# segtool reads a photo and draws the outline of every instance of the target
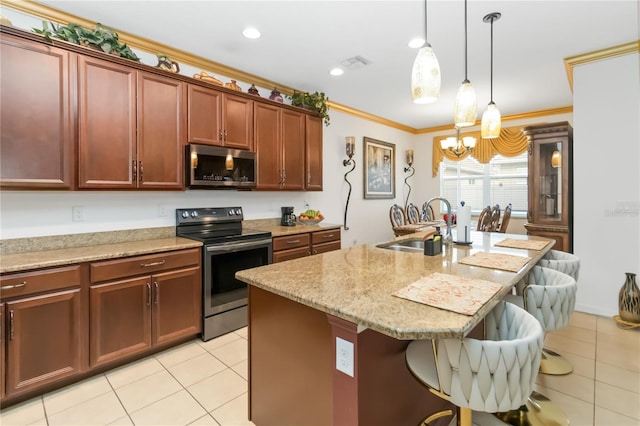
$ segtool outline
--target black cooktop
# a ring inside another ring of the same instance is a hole
[[[272,237],[270,232],[243,228],[242,223],[244,217],[241,207],[221,207],[217,208],[208,208],[176,209],[176,235],[182,237],[200,241],[206,244],[221,244],[239,241],[252,240]]]

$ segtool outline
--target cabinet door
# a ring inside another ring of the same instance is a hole
[[[78,55],[78,99],[79,151],[78,156],[79,178],[78,187],[88,189],[107,188],[130,189],[138,186],[134,176],[134,171],[137,166],[136,151],[136,71],[128,67],[89,57]]]
[[[305,158],[306,176],[305,189],[311,191],[322,191],[323,187],[323,138],[322,119],[318,117],[307,115],[306,118],[305,143]]]
[[[113,282],[100,285],[95,285],[90,288],[90,366],[94,367],[151,348],[151,276]]]
[[[252,150],[254,145],[253,126],[253,115],[254,101],[229,94],[225,94],[223,98],[223,105],[222,114],[224,146],[234,148]]]
[[[280,108],[275,106],[257,103],[255,105],[255,143],[257,170],[257,188],[262,189],[273,190],[280,189],[282,182],[282,158],[280,140]]]
[[[186,100],[184,83],[170,78],[148,73],[138,72],[138,162],[137,175],[139,188],[156,189],[184,189],[183,166],[184,158],[184,147],[186,140],[186,129],[185,104]]]
[[[276,263],[308,256],[311,254],[309,247],[301,247],[299,248],[275,252],[277,251],[273,251],[273,263]]]
[[[17,38],[3,34],[0,43],[0,102],[2,106],[0,113],[0,185],[4,188],[45,188],[68,189],[74,186],[74,145],[70,109],[69,74],[69,53],[61,49]]]
[[[222,93],[217,91],[190,84],[188,87],[188,142],[221,146],[223,145],[221,119],[221,109]]]
[[[152,334],[152,344],[160,344],[174,340],[182,337],[195,335],[202,331],[202,297],[201,268],[195,267],[186,269],[153,275],[152,280],[153,293]]]
[[[0,398],[4,398],[5,394],[5,375],[6,371],[5,364],[5,329],[6,331],[5,322],[5,308],[4,304],[0,304]]]
[[[8,326],[7,345],[7,395],[11,395],[32,389],[81,372],[81,329],[83,325],[80,316],[80,288],[15,301],[6,304]]]
[[[305,151],[305,114],[284,109],[282,111],[282,139],[283,155],[284,183],[283,188],[290,190],[303,190],[305,185],[305,169],[304,165]]]

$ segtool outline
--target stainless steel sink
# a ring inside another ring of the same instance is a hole
[[[409,238],[411,239],[406,239],[384,243],[377,245],[376,247],[390,250],[412,252],[424,252],[424,241],[421,239],[413,239]]]

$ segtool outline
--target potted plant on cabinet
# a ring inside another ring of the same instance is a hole
[[[329,126],[330,122],[330,117],[328,113],[328,103],[329,99],[324,92],[317,92],[311,93],[294,91],[293,95],[287,95],[287,98],[291,100],[291,105],[308,109],[317,112],[324,121],[325,126]]]
[[[52,37],[75,44],[93,48],[109,54],[140,62],[140,58],[125,44],[119,42],[118,35],[115,31],[98,23],[94,29],[88,29],[76,24],[71,23],[65,26],[61,24],[57,25],[51,22],[43,21],[43,25],[42,29],[33,28],[34,32],[43,35],[48,42],[51,42]],[[51,29],[49,27],[50,23]]]

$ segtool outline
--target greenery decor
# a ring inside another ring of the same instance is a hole
[[[94,29],[88,29],[73,23],[66,25],[59,25],[49,22],[43,21],[42,29],[33,28],[34,32],[43,35],[48,42],[52,42],[51,37],[72,43],[101,50],[106,53],[132,60],[140,62],[140,58],[125,44],[119,42],[117,33],[111,29],[98,23]]]
[[[324,92],[317,92],[311,93],[294,91],[293,95],[287,95],[287,98],[291,100],[291,105],[306,108],[317,112],[324,121],[325,126],[329,126],[330,122],[330,117],[328,114],[328,103],[329,99]]]

